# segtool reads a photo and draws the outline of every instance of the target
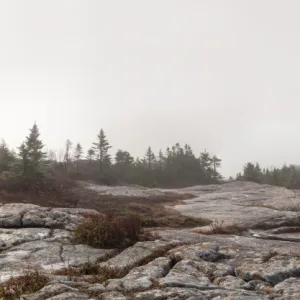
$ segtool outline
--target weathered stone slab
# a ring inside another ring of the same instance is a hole
[[[300,299],[300,278],[288,278],[282,282],[276,285],[275,284],[274,291],[277,295],[282,297],[282,299]]]
[[[159,280],[159,285],[164,288],[165,287],[176,287],[195,288],[204,290],[216,288],[205,274],[199,268],[201,263],[189,260],[184,260],[177,263],[174,267],[168,274],[167,276]]]
[[[130,300],[133,298],[125,296],[122,293],[118,292],[107,292],[102,294],[100,299],[103,300]]]
[[[254,228],[258,226],[262,226],[272,228],[282,226],[297,226],[300,220],[299,216],[300,208],[300,197],[292,191],[282,188],[265,185],[261,185],[245,182],[236,182],[217,186],[212,186],[204,192],[193,187],[187,190],[197,197],[190,200],[184,200],[185,205],[178,205],[173,208],[185,215],[198,218],[206,218],[212,220],[216,220],[225,224],[238,225],[242,225],[248,228]]]
[[[171,267],[171,259],[164,257],[160,257],[155,259],[149,263],[143,266],[137,267],[131,270],[126,276],[121,279],[112,279],[107,282],[107,290],[116,290],[120,291],[124,290],[127,292],[137,290],[146,289],[150,288],[153,284],[153,279],[161,278],[165,276],[169,271]]]
[[[270,260],[270,262],[258,265],[259,264],[245,264],[235,269],[236,275],[246,281],[255,280],[263,280],[271,284],[275,285],[283,281],[288,278],[293,277],[300,277],[300,261],[298,258],[290,259],[282,258],[280,259],[274,259]]]
[[[126,249],[116,256],[112,258],[107,261],[100,264],[100,267],[105,268],[109,268],[115,271],[122,272],[130,271],[130,269],[140,264],[144,261],[154,256],[160,256],[166,252],[171,248],[181,243],[178,242],[170,241],[169,242],[157,240],[156,241],[140,242],[136,243],[135,245],[131,247]]]
[[[78,267],[86,263],[95,264],[100,261],[103,261],[109,258],[117,253],[117,251],[112,249],[113,250],[105,249],[98,249],[91,247],[87,245],[63,245],[62,248],[61,258],[68,266],[73,267]]]
[[[28,295],[24,295],[20,298],[22,299],[27,300],[37,300],[48,299],[51,297],[68,292],[78,292],[78,290],[71,287],[65,284],[55,283],[57,284],[51,284],[46,286],[36,293]]]
[[[156,289],[148,291],[136,293],[135,295],[135,299],[142,300],[152,300],[177,299],[208,300],[218,300],[222,299],[233,300],[268,300],[268,295],[258,292],[240,290],[236,291],[232,291],[224,289],[220,289],[206,290],[205,291],[193,288],[172,287],[170,288]]]

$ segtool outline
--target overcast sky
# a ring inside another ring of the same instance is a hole
[[[190,144],[197,155],[205,149],[223,158],[222,173],[227,176],[236,174],[246,161],[259,161],[263,166],[280,165],[284,163],[300,163],[300,0],[147,0],[3,0],[0,4],[0,137],[5,138],[11,147],[17,147],[28,133],[28,129],[36,121],[40,128],[43,140],[48,148],[63,148],[66,138],[82,143],[86,150],[95,139],[99,129],[103,127],[115,152],[118,148],[130,151],[134,156],[142,156],[149,144],[155,151],[177,142]]]

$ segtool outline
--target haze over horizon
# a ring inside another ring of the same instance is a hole
[[[300,163],[300,145],[297,134],[300,130],[298,118],[300,86],[297,82],[300,74],[300,43],[298,37],[300,32],[299,1],[257,0],[148,1],[60,0],[45,1],[31,0],[1,1],[0,8],[1,39],[0,56],[1,98],[0,138],[4,138],[11,147],[17,148],[23,140],[35,120],[40,127],[41,137],[47,148],[62,149],[67,138],[75,143],[80,142],[86,151],[95,140],[100,128],[104,129],[113,148],[112,153],[120,148],[128,151],[134,156],[143,156],[149,144],[157,152],[178,142],[191,145],[196,155],[205,149],[223,159],[221,173],[225,176],[235,175],[247,161],[260,162],[263,167],[280,166],[284,163]]]

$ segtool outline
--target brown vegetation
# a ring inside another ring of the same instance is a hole
[[[43,206],[56,207],[76,207],[76,202],[79,201],[74,198],[74,193],[73,191],[76,186],[75,182],[66,178],[60,177],[50,179],[31,179],[27,178],[19,179],[12,179],[0,180],[0,203],[30,203],[39,205]]]
[[[183,204],[182,200],[190,199],[195,196],[188,194],[178,194],[169,192],[164,195],[153,196],[149,197],[117,196],[99,194],[93,191],[82,190],[77,193],[81,193],[80,200],[78,203],[78,207],[89,208],[94,209],[102,213],[111,213],[122,216],[130,214],[138,215],[141,221],[142,227],[159,227],[184,228],[209,225],[211,221],[207,219],[198,219],[181,215],[179,212],[171,208],[174,205]]]
[[[211,221],[204,219],[197,219],[184,216],[175,210],[165,207],[181,204],[183,200],[192,198],[193,196],[189,194],[178,194],[170,192],[163,195],[148,197],[116,196],[99,194],[93,191],[87,190],[81,184],[60,175],[55,174],[54,179],[14,179],[0,180],[0,203],[30,203],[42,206],[51,207],[58,207],[79,208],[94,209],[105,214],[114,214],[120,216],[125,216],[129,214],[134,214],[140,217],[142,227],[170,227],[174,228],[185,227],[192,227],[208,225]]]
[[[34,293],[38,291],[46,285],[49,281],[48,277],[39,273],[38,271],[33,271],[35,272],[30,272],[22,276],[17,277],[13,277],[6,282],[0,285],[0,299],[7,300],[16,300],[20,299],[21,295],[26,294]]]
[[[121,278],[127,274],[131,270],[122,270],[122,271],[112,268],[101,267],[96,264],[87,263],[82,266],[77,268],[73,267],[69,267],[54,271],[53,275],[67,276],[69,280],[74,281],[79,281],[77,280],[89,282],[91,284],[98,283],[102,283],[110,279],[114,279]],[[85,276],[84,278],[81,276]]]
[[[141,221],[136,215],[119,216],[112,214],[107,215],[85,215],[83,222],[76,227],[74,231],[73,242],[81,244],[86,244],[95,247],[99,248],[118,249],[122,249],[130,246],[140,240],[140,235],[142,234]]]

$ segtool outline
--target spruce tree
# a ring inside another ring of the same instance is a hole
[[[83,152],[83,149],[80,143],[77,143],[75,150],[74,157],[75,155],[76,161],[76,168],[78,174],[79,171],[79,161],[82,156]]]
[[[36,123],[35,123],[31,129],[29,135],[19,148],[19,156],[21,157],[23,165],[23,175],[26,176],[36,176],[39,171],[41,162],[44,157],[45,157],[46,153],[41,150],[44,148],[43,142],[39,139],[40,135],[38,127]]]
[[[152,150],[150,146],[149,146],[146,152],[145,156],[145,160],[148,168],[151,169],[152,169],[155,162],[155,155]]]
[[[249,181],[256,182],[257,180],[256,172],[254,163],[248,162],[243,168],[243,179],[247,181]]]
[[[102,173],[104,171],[104,167],[109,167],[111,164],[111,158],[108,152],[108,151],[111,147],[107,139],[103,129],[102,128],[97,136],[97,142],[93,143],[94,147],[93,148],[95,151],[98,157],[99,163],[100,172]]]
[[[0,172],[4,171],[8,171],[12,162],[16,159],[15,158],[14,154],[10,150],[4,139],[3,138],[0,144]]]
[[[200,153],[200,159],[199,157],[200,163],[200,165],[204,172],[205,176],[205,183],[211,183],[213,177],[214,171],[212,166],[213,164],[212,159],[209,153],[205,150],[204,152]]]
[[[42,159],[45,157],[46,153],[41,150],[44,148],[43,142],[39,139],[40,135],[38,127],[36,122],[30,130],[30,133],[28,137],[26,137],[25,145],[27,149],[28,153],[28,157],[32,166],[37,167]]]
[[[163,169],[165,166],[166,158],[163,153],[161,149],[160,148],[158,155],[158,164],[159,170],[161,173]]]
[[[25,176],[28,174],[28,169],[30,164],[29,160],[27,146],[26,148],[25,142],[23,142],[18,149],[19,149],[19,157],[21,158],[22,164],[22,175]]]

